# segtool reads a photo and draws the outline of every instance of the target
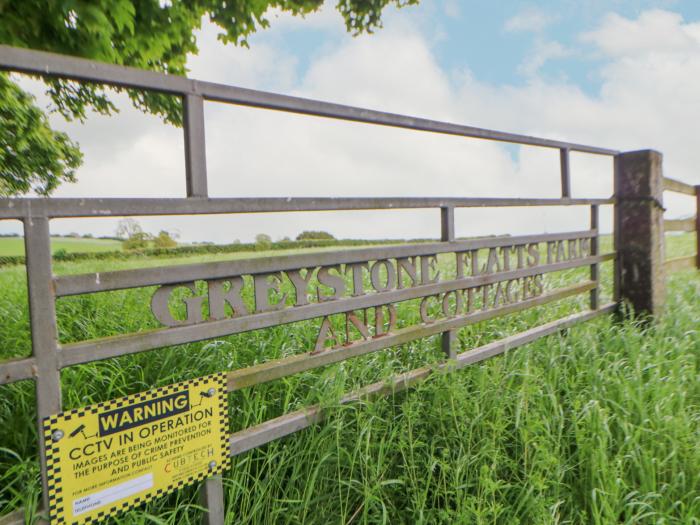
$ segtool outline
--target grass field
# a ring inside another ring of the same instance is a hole
[[[429,338],[232,394],[229,399],[232,432],[310,404],[320,403],[332,413],[327,422],[234,458],[224,480],[228,523],[305,523],[613,524],[700,524],[700,274],[691,270],[670,277],[668,313],[653,327],[643,328],[630,321],[616,325],[609,317],[589,322],[462,371],[434,375],[416,389],[384,399],[343,406],[336,403],[344,392],[441,359],[438,337]],[[320,321],[314,320],[70,368],[62,373],[64,407],[73,408],[185,379],[303,352],[312,348]],[[23,383],[0,387],[0,515],[19,507],[34,508],[39,492],[32,384]],[[153,287],[61,299],[57,306],[60,341],[67,342],[143,330],[156,326],[148,306]],[[0,270],[0,357],[28,355],[31,350],[26,312],[26,289],[22,267]],[[582,296],[462,329],[459,336],[462,349],[471,348],[584,308],[588,297]],[[196,488],[190,488],[119,517],[111,523],[199,523]],[[136,261],[88,261],[56,264],[56,273],[63,274],[233,258],[226,254],[185,259],[140,259]],[[691,236],[668,236],[668,256],[690,255],[695,247]],[[551,274],[546,283],[551,288],[587,277],[586,269]],[[399,305],[399,325],[415,322],[415,310],[409,302]],[[609,289],[611,264],[605,264],[602,278]]]
[[[121,249],[121,242],[113,240],[104,239],[67,238],[61,237],[52,237],[52,252],[54,253],[59,250],[64,250],[69,253],[96,252],[112,251]],[[0,237],[0,256],[19,256],[24,255],[24,239],[17,237]]]
[[[52,252],[54,253],[59,250],[64,250],[69,253],[82,253],[116,251],[121,251],[121,242],[108,239],[95,239],[52,237]],[[174,259],[168,264],[186,264],[193,261],[218,260],[225,260],[233,258],[259,257],[271,255],[264,252],[243,252],[228,254],[214,254]],[[0,256],[17,256],[24,255],[24,239],[19,237],[0,237]],[[690,254],[688,251],[687,242],[681,240],[684,236],[678,236],[679,242],[671,241],[669,248],[669,257]],[[162,263],[163,258],[141,258],[141,263],[147,265],[157,265]],[[602,236],[603,245],[611,245],[611,240],[610,236]],[[102,265],[101,271],[110,268],[115,262],[109,261]],[[73,273],[86,270],[68,268],[66,273]],[[312,250],[334,250],[338,247],[330,247],[328,248],[317,248]],[[285,254],[297,253],[301,250],[285,250]],[[279,252],[272,252],[273,256]]]

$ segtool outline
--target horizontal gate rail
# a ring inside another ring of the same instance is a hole
[[[598,231],[593,229],[573,232],[492,238],[482,238],[450,242],[423,243],[348,249],[339,251],[327,251],[316,253],[272,257],[264,259],[259,258],[140,269],[75,275],[60,276],[53,278],[57,297],[131,288],[185,282],[204,279],[224,278],[242,274],[262,274],[314,266],[325,266],[361,262],[373,260],[437,254],[537,242],[546,242],[596,237]]]
[[[430,367],[423,367],[365,387],[340,399],[338,405],[345,405],[364,399],[369,399],[398,393],[413,387],[437,371],[449,371],[463,368],[532,342],[538,339],[606,314],[614,312],[617,307],[617,303],[609,303],[596,310],[585,311],[538,326],[519,333],[458,354],[455,360]],[[286,414],[232,434],[230,438],[230,455],[235,456],[260,446],[302,430],[322,421],[329,411],[318,405],[314,405]]]
[[[686,219],[682,219],[664,220],[664,230],[667,232],[692,232],[696,230],[696,219],[694,217]]]
[[[176,199],[126,198],[95,198],[91,199],[65,198],[54,198],[0,199],[0,219],[20,219],[33,216],[56,218],[145,216],[258,213],[360,210],[397,210],[406,209],[508,207],[614,205],[614,199],[527,198],[458,198],[452,197],[350,198],[312,198],[300,197],[278,198],[193,198]]]
[[[443,296],[442,317],[428,317],[422,302],[419,323],[398,329],[389,319],[389,329],[381,334],[376,320],[374,335],[356,325],[364,339],[325,348],[323,341],[312,351],[227,372],[229,392],[439,334],[445,360],[437,365],[420,368],[343,396],[341,405],[365,398],[404,390],[438,371],[465,367],[581,322],[612,312],[620,302],[619,290],[615,290],[615,303],[600,305],[600,263],[617,259],[618,252],[599,254],[599,206],[620,205],[619,198],[572,198],[571,152],[616,157],[616,171],[620,154],[617,150],[505,132],[202,81],[50,53],[0,46],[0,70],[170,94],[182,98],[186,198],[28,198],[0,199],[0,219],[23,220],[27,245],[27,279],[29,284],[33,356],[0,360],[0,385],[34,379],[37,396],[37,421],[62,409],[60,371],[66,367],[322,317],[345,314],[369,308],[381,311],[399,302]],[[204,106],[207,101],[397,128],[559,150],[561,198],[383,197],[208,198]],[[49,220],[64,218],[195,215],[415,209],[440,209],[441,242],[403,243],[293,255],[59,276],[52,275]],[[55,304],[62,297],[146,287],[161,286],[150,299],[153,315],[163,326],[156,329],[58,345]],[[590,227],[585,231],[459,240],[455,238],[455,208],[590,206]],[[458,354],[457,330],[463,327],[573,297],[588,294],[589,309]],[[327,412],[314,405],[230,435],[232,456],[321,421]],[[199,312],[190,319],[175,319],[168,309],[169,293],[180,285],[197,291],[196,282],[206,281],[209,296],[197,296],[192,303]],[[371,282],[374,289],[343,289],[338,288],[321,281],[322,271],[352,265],[353,281],[372,260]],[[219,525],[225,520],[222,480],[211,477],[202,487],[207,522]],[[285,293],[269,303],[268,287],[256,285],[282,273],[294,276],[295,303],[290,305]],[[590,267],[580,283],[549,289],[539,280],[547,273]],[[457,272],[441,279],[422,264],[438,264],[438,254],[457,254]],[[316,299],[308,300],[308,289],[296,287],[299,279],[308,284],[316,271],[316,281],[335,290],[332,296],[316,289]],[[480,249],[505,255],[494,271],[487,262],[485,272],[477,261]],[[241,289],[253,277],[255,308],[248,314]],[[39,438],[44,510],[48,505],[45,454]],[[664,188],[689,194],[689,185],[667,179]],[[667,221],[668,228],[687,231],[690,221]],[[532,247],[533,264],[523,262],[525,246]],[[449,313],[444,305],[452,292],[457,306]],[[481,307],[467,294],[483,290]],[[547,261],[540,261],[540,243],[547,243]],[[470,274],[460,258],[471,251]],[[462,292],[469,296],[467,309],[458,307]],[[202,306],[207,298],[210,319],[202,320]],[[401,267],[413,282],[404,287]],[[486,305],[491,286],[496,290],[492,304]],[[375,285],[384,270],[387,285]],[[501,288],[509,298],[497,300]],[[228,280],[232,288],[225,292],[224,282]],[[517,266],[509,257],[517,252]],[[520,295],[510,289],[521,285]]]
[[[664,190],[696,197],[696,216],[683,219],[668,219],[664,221],[664,232],[696,232],[696,255],[675,258],[665,261],[664,265],[666,273],[673,273],[679,271],[695,268],[700,270],[700,185],[695,186],[679,181],[663,177],[663,184]]]
[[[663,187],[665,191],[669,191],[684,194],[691,196],[696,196],[696,188],[692,185],[688,184],[684,182],[664,177],[663,180]]]
[[[619,152],[614,150],[485,129],[396,114],[303,98],[283,95],[150,72],[134,68],[112,65],[79,58],[4,46],[0,46],[0,69],[45,76],[65,78],[106,84],[114,86],[149,90],[183,96],[195,95],[211,101],[324,117],[385,126],[521,144],[603,155],[614,155]]]
[[[298,354],[290,357],[267,362],[228,373],[228,388],[233,391],[289,376],[304,371],[331,364],[397,345],[405,344],[413,340],[439,334],[447,330],[452,330],[513,313],[592,290],[596,287],[596,282],[589,281],[547,293],[539,297],[491,310],[477,312],[463,316],[439,320],[429,324],[403,328],[376,339],[358,342],[336,349],[331,349],[318,353]]]
[[[687,256],[670,259],[664,262],[666,272],[673,273],[689,269],[692,269],[696,267],[696,257],[693,255]]]
[[[379,306],[389,303],[414,299],[437,293],[501,281],[504,273],[455,281],[450,281],[389,292],[296,307],[276,311],[256,313],[252,315],[171,328],[157,329],[152,331],[69,344],[61,346],[59,361],[62,367],[124,355],[146,351],[162,347],[188,343],[301,321],[348,311]],[[518,276],[533,275],[542,271],[555,271],[588,265],[611,259],[613,255],[608,254],[555,265],[538,267],[535,271],[527,272],[522,270],[507,273],[513,278]]]
[[[587,266],[613,260],[615,255],[610,253],[576,260],[526,269],[442,282],[438,284],[420,286],[397,291],[339,300],[330,303],[314,304],[279,311],[259,313],[244,317],[180,327],[160,329],[151,331],[63,345],[59,349],[59,367],[66,367],[174,345],[221,337],[238,333],[342,313],[350,310],[367,308],[472,287],[476,287],[522,277]],[[36,362],[33,358],[21,358],[0,362],[0,384],[9,383],[33,377]],[[517,310],[530,307],[535,303],[518,303],[527,305]],[[586,283],[586,291],[596,287]]]
[[[36,366],[36,360],[33,356],[28,358],[13,358],[6,360],[0,362],[0,384],[6,384],[35,377],[37,371]]]

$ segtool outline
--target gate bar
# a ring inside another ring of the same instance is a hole
[[[458,289],[466,287],[487,284],[534,274],[540,272],[551,272],[589,265],[597,261],[602,262],[614,257],[613,253],[601,256],[591,257],[543,266],[480,276],[461,280],[450,281],[376,294],[372,294],[321,303],[311,303],[307,305],[200,323],[146,331],[83,341],[62,345],[59,364],[63,367],[171,346],[216,338],[258,329],[341,313],[349,310],[367,308],[394,302],[420,298],[424,296]]]
[[[200,95],[188,94],[183,97],[183,127],[185,143],[186,182],[187,196],[204,198],[208,197],[207,182],[205,132],[203,99]]]
[[[696,231],[696,266],[700,271],[700,185],[695,186],[696,196],[696,223],[695,227]]]
[[[455,227],[454,206],[441,207],[441,242],[455,242]],[[441,347],[447,359],[455,359],[457,354],[457,347],[458,343],[457,336],[458,332],[455,330],[450,330],[442,333],[441,340]]]
[[[600,267],[599,263],[593,263],[590,268],[590,279],[596,283],[596,287],[590,292],[590,310],[597,310],[599,306],[600,290],[600,280],[599,276],[600,272]],[[591,229],[598,230],[599,228],[599,206],[595,205],[592,205],[590,211],[590,221]],[[600,248],[599,244],[599,236],[597,235],[591,238],[591,250],[590,255],[595,256],[599,255]]]
[[[61,387],[59,365],[57,350],[57,336],[55,298],[52,282],[50,232],[48,219],[44,217],[29,217],[24,223],[28,291],[32,346],[36,370],[36,398],[39,452],[41,467],[43,509],[49,509],[49,503],[43,422],[44,418],[61,411]]]
[[[609,149],[461,125],[304,98],[284,95],[201,81],[134,68],[114,65],[86,59],[2,45],[0,49],[0,69],[52,77],[58,77],[122,87],[151,90],[178,95],[200,95],[207,100],[364,123],[527,145],[569,150],[602,155],[615,155],[618,151]]]
[[[506,305],[486,311],[481,310],[451,318],[443,318],[428,324],[421,324],[399,329],[377,338],[357,341],[349,345],[314,354],[310,353],[299,354],[228,372],[227,381],[229,390],[233,391],[289,376],[298,373],[363,355],[441,333],[457,333],[458,329],[481,322],[518,312],[592,290],[596,283],[589,281],[570,286],[556,289],[541,296],[517,303]],[[457,352],[449,359],[456,359]],[[450,327],[450,330],[443,331],[445,327]]]
[[[430,376],[434,371],[449,371],[463,368],[531,342],[543,337],[614,311],[617,305],[609,303],[594,311],[586,311],[553,321],[468,351],[458,354],[455,361],[424,367],[396,376],[391,381],[381,381],[367,386],[353,393],[348,394],[339,400],[338,404],[343,405],[355,402],[361,399],[398,393],[411,387]],[[284,415],[232,434],[230,440],[230,455],[234,456],[291,434],[320,422],[328,415],[328,409],[324,409],[319,405],[313,405]]]
[[[434,242],[373,246],[341,250],[278,256],[265,259],[253,258],[214,262],[199,263],[94,273],[59,276],[54,278],[56,293],[58,297],[157,285],[172,284],[198,280],[207,280],[245,274],[262,274],[303,268],[362,262],[377,260],[455,252],[476,249],[582,238],[592,238],[598,235],[597,229],[580,231],[493,238],[481,238],[455,241],[450,243]]]
[[[0,199],[0,219],[22,219],[30,215],[57,218],[188,215],[205,214],[224,214],[363,210],[426,209],[448,207],[460,208],[483,207],[574,206],[604,205],[616,203],[613,198],[599,199],[515,198],[403,197],[372,198],[350,197],[328,198],[301,197],[242,198],[190,198],[32,198]]]
[[[561,182],[561,188],[562,198],[570,198],[571,196],[570,164],[570,148],[560,148],[560,160]]]

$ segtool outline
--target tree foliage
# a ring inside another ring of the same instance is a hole
[[[187,55],[199,52],[194,31],[200,28],[203,17],[207,16],[221,30],[218,37],[222,42],[248,46],[247,38],[255,31],[270,26],[266,14],[272,9],[302,16],[319,10],[324,0],[50,0],[0,0],[0,44],[55,52],[177,75],[185,75]],[[27,167],[21,164],[10,171],[0,165],[2,176],[13,182],[2,185],[6,193],[24,193],[31,188],[48,195],[60,182],[75,180],[74,171],[81,159],[77,148],[65,135],[51,131],[44,118],[38,128],[44,131],[31,145],[39,151],[34,168],[25,179],[16,177]],[[68,119],[84,119],[90,110],[103,114],[112,114],[116,109],[104,87],[57,79],[49,79],[47,92],[53,104],[53,109]],[[371,32],[381,26],[381,12],[388,5],[402,6],[417,3],[418,0],[337,0],[336,6],[351,33]],[[177,97],[128,89],[131,100],[137,108],[160,116],[167,122],[179,125],[182,117],[181,100]],[[28,96],[21,97],[19,88],[3,76],[3,89],[10,90],[13,95],[8,101],[4,95],[0,100],[0,110],[9,116],[18,115],[36,110]],[[25,138],[20,135],[10,137],[3,147],[16,149]]]
[[[122,242],[122,248],[127,251],[138,251],[148,249],[153,239],[152,235],[146,232],[139,232],[132,235],[127,239]]]
[[[157,236],[153,237],[153,248],[163,248],[165,249],[177,247],[177,243],[174,235],[162,229]]]
[[[116,231],[116,236],[122,240],[122,248],[127,251],[140,250],[147,249],[153,238],[151,234],[144,232],[140,224],[135,220],[131,218],[126,218],[119,221]]]
[[[130,218],[126,218],[120,220],[117,226],[116,233],[116,237],[122,240],[126,240],[133,236],[144,232],[140,224],[134,219]]]
[[[262,233],[256,235],[255,239],[255,243],[256,247],[260,250],[266,250],[271,248],[272,244],[272,239],[269,235]]]
[[[52,130],[44,113],[34,105],[33,97],[24,92],[5,75],[0,74],[0,196],[6,196],[26,193],[31,190],[41,195],[49,195],[62,181],[75,181],[75,169],[81,164],[82,156],[76,144],[72,142],[66,134]]]
[[[296,238],[297,241],[310,240],[332,240],[336,238],[333,235],[325,231],[302,231]]]
[[[139,222],[131,218],[127,218],[119,221],[116,231],[116,237],[122,241],[122,248],[127,251],[136,250],[144,250],[149,248],[164,249],[175,248],[177,245],[176,239],[178,235],[162,230],[155,236],[143,230]]]

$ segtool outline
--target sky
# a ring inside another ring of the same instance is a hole
[[[269,12],[270,26],[249,38],[250,48],[225,46],[216,39],[218,29],[205,19],[197,36],[200,52],[187,61],[193,78],[476,126],[623,150],[655,149],[663,153],[666,176],[700,185],[700,96],[700,3],[696,0],[481,1],[423,0],[418,6],[386,9],[383,28],[370,35],[349,36],[332,2],[305,19]],[[205,109],[209,188],[211,197],[364,196],[554,197],[560,194],[558,151],[370,126],[207,102]],[[85,124],[67,123],[54,114],[51,125],[67,132],[80,144],[86,158],[76,184],[62,185],[55,197],[185,197],[183,131],[133,109],[122,95],[114,96],[121,113],[111,117],[92,115]],[[138,218],[146,231],[157,233],[161,228],[178,233],[182,241],[248,242],[259,233],[292,238],[305,229],[325,230],[341,238],[411,238],[439,236],[439,212],[435,210],[381,211]],[[456,235],[521,234],[588,229],[587,208],[457,210]],[[573,197],[608,197],[612,192],[612,160],[606,157],[572,153]],[[52,220],[52,232],[114,235],[116,219]],[[693,214],[693,198],[666,194],[666,205],[676,217]],[[39,104],[47,104],[40,82],[23,79],[21,84],[37,96]],[[0,223],[1,232],[22,231],[16,222]],[[610,208],[603,209],[603,229],[610,229]]]

